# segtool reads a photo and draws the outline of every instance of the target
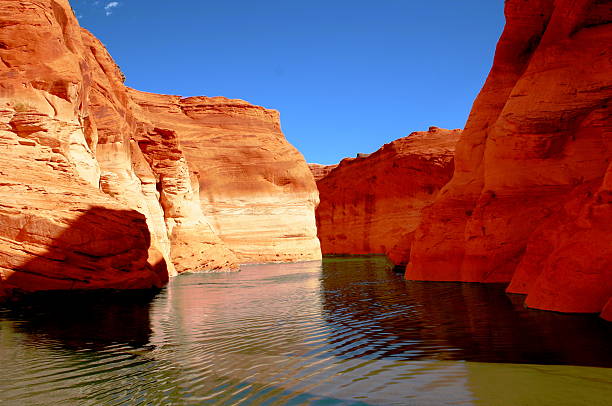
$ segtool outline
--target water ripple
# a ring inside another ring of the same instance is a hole
[[[1,404],[158,405],[490,405],[561,405],[566,404],[605,405],[612,396],[612,355],[609,348],[612,336],[609,325],[593,317],[563,315],[526,310],[516,298],[503,294],[503,287],[453,284],[409,283],[391,272],[383,257],[339,259],[287,265],[248,266],[239,274],[186,275],[172,281],[169,287],[153,298],[140,298],[121,301],[94,301],[76,307],[68,300],[0,312],[0,361],[3,367],[0,395]]]

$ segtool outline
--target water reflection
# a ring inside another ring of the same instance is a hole
[[[358,352],[358,356],[373,356],[378,358],[419,359],[429,358],[486,362],[556,364],[612,367],[612,351],[610,345],[612,326],[595,316],[571,315],[525,309],[522,296],[504,294],[504,285],[493,285],[404,281],[400,276],[388,272],[383,259],[374,257],[369,259],[355,258],[353,266],[346,266],[348,259],[330,259],[325,262],[322,275],[322,293],[325,319],[331,324],[350,329],[351,336],[366,335],[369,342]],[[337,356],[354,356],[352,352],[338,352]]]
[[[324,261],[295,264],[247,266],[241,273],[209,275],[187,275],[174,279],[169,287],[154,297],[131,299],[100,297],[84,303],[73,299],[48,301],[52,306],[33,305],[0,313],[0,361],[4,368],[0,388],[1,404],[219,404],[250,404],[462,405],[572,404],[604,405],[612,395],[612,369],[587,367],[594,365],[610,368],[612,360],[607,344],[611,336],[609,325],[595,318],[563,315],[526,310],[502,289],[490,286],[405,282],[400,275],[393,274],[383,257],[367,258],[331,258]]]
[[[112,293],[89,293],[85,294],[53,293],[37,294],[27,300],[0,311],[0,318],[4,320],[3,326],[11,325],[15,332],[19,333],[34,345],[55,343],[75,350],[86,349],[98,349],[117,344],[123,344],[135,347],[140,347],[148,344],[152,332],[150,321],[150,306],[156,294],[148,292],[135,292],[130,294]]]

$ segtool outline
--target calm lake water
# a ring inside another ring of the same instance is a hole
[[[407,282],[391,271],[384,257],[330,258],[322,262],[246,266],[241,273],[182,275],[152,298],[100,297],[84,302],[75,298],[54,298],[41,305],[31,304],[15,310],[0,310],[0,404],[73,405],[168,404],[273,405],[568,405],[609,406],[612,399],[612,327],[596,317],[564,315],[523,309],[521,298],[505,295],[503,287],[468,284]]]

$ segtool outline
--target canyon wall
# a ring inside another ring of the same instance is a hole
[[[308,165],[315,180],[316,181],[318,181],[326,176],[334,169],[338,166],[338,164],[330,165],[325,165],[313,163],[309,163]]]
[[[424,211],[423,219],[416,233],[406,278],[416,280],[491,282],[510,282],[509,292],[527,294],[526,304],[531,307],[566,312],[600,312],[612,295],[612,245],[609,240],[612,229],[612,137],[609,102],[612,95],[612,29],[609,2],[598,0],[536,0],[532,1],[508,0],[505,5],[507,23],[498,45],[492,70],[473,107],[461,139],[457,146],[453,179],[442,190],[431,207]]]
[[[26,2],[0,1],[0,151],[0,296],[18,291],[111,288],[134,289],[160,287],[167,282],[170,266],[164,253],[165,247],[149,229],[146,215],[103,193],[98,186],[106,171],[107,161],[98,158],[98,131],[89,104],[97,73],[90,65],[89,51],[80,28],[66,1]],[[109,97],[114,97],[113,89],[108,90]]]
[[[386,254],[396,266],[405,266],[408,261],[414,232],[419,222],[422,209],[432,203],[440,188],[448,182],[453,173],[453,152],[460,135],[461,130],[447,130],[431,127],[427,132],[416,132],[385,145],[374,153],[361,157],[345,159],[325,176],[317,181],[321,202],[316,212],[318,232],[323,254]]]
[[[319,200],[316,184],[302,155],[287,142],[281,131],[279,113],[244,101],[219,97],[188,97],[159,95],[130,90],[131,97],[140,107],[145,118],[161,129],[172,129],[178,137],[199,189],[199,199],[201,210],[223,242],[235,253],[241,263],[278,262],[321,259],[321,254],[316,232],[314,212]]]
[[[123,85],[124,76],[104,47],[92,34],[80,28],[67,0],[21,1],[0,0],[0,209],[0,296],[19,291],[114,288],[137,289],[163,286],[176,272],[238,269],[239,258],[219,237],[218,212],[229,211],[220,217],[232,218],[232,210],[246,212],[261,223],[253,230],[246,222],[226,227],[224,237],[235,233],[240,241],[260,239],[259,233],[268,232],[271,248],[259,249],[249,246],[240,252],[240,260],[284,260],[317,258],[319,245],[308,239],[309,232],[314,237],[314,208],[318,199],[314,182],[303,158],[283,139],[277,113],[240,101],[240,108],[212,99],[211,110],[221,111],[217,117],[201,123],[211,142],[197,140],[198,132],[186,133],[185,143],[179,138],[182,127],[160,126],[147,110],[132,100],[132,93]],[[202,98],[181,99],[188,114],[198,116]],[[297,215],[279,225],[277,209],[285,203],[290,206],[282,212]],[[228,138],[222,136],[233,124],[250,128]],[[236,190],[247,184],[256,189],[256,201]],[[242,108],[248,112],[239,118],[229,113]],[[231,173],[241,171],[240,182],[225,182],[239,177]],[[273,183],[268,189],[255,187],[266,182]],[[251,258],[243,254],[248,248],[253,252]],[[224,194],[224,186],[235,188]],[[237,199],[228,203],[227,195]],[[154,96],[166,100],[171,96]]]

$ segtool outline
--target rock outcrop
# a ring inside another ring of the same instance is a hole
[[[453,152],[460,135],[461,130],[447,130],[431,127],[427,132],[416,132],[385,145],[375,153],[355,158],[346,158],[326,176],[317,181],[321,202],[316,212],[318,232],[323,254],[386,254],[396,266],[405,266],[408,262],[414,231],[419,223],[422,209],[432,203],[440,188],[448,182],[453,172]]]
[[[320,259],[321,255],[314,216],[314,210],[319,200],[315,182],[301,154],[287,142],[281,131],[278,112],[237,100],[220,97],[188,97],[159,95],[130,90],[130,96],[141,108],[143,117],[163,133],[172,129],[193,172],[194,186],[199,188],[199,202],[202,212],[220,238],[237,256],[241,263],[298,261]]]
[[[612,29],[609,2],[596,0],[537,0],[532,1],[508,0],[505,6],[507,24],[498,45],[492,70],[474,105],[461,139],[457,146],[453,179],[442,190],[431,207],[425,210],[422,222],[416,233],[406,278],[418,280],[489,282],[511,282],[509,292],[528,294],[526,304],[531,307],[566,312],[600,312],[612,295],[612,246],[609,235],[612,230],[611,181],[612,137],[609,102],[612,95]]]
[[[24,2],[0,1],[0,142],[0,296],[19,291],[112,288],[127,289],[140,289],[163,286],[168,279],[168,264],[163,255],[163,247],[151,234],[144,214],[106,195],[98,187],[104,169],[97,157],[98,131],[89,107],[94,74],[86,56],[88,50],[80,28],[66,1]]]
[[[313,259],[320,256],[315,235],[314,208],[319,199],[312,176],[301,156],[283,139],[277,113],[240,101],[212,98],[177,99],[184,121],[159,124],[156,115],[133,101],[132,96],[141,101],[140,94],[123,86],[123,75],[102,44],[94,36],[79,26],[67,0],[21,1],[0,0],[0,205],[0,296],[16,291],[113,288],[136,289],[164,286],[170,276],[182,271],[237,270],[238,258],[229,247],[235,248],[242,261]],[[150,95],[174,103],[175,97]],[[219,235],[232,243],[225,244]]]
[[[316,181],[318,181],[326,176],[334,169],[338,166],[338,164],[330,165],[325,165],[314,163],[309,163],[308,165],[315,180]]]

